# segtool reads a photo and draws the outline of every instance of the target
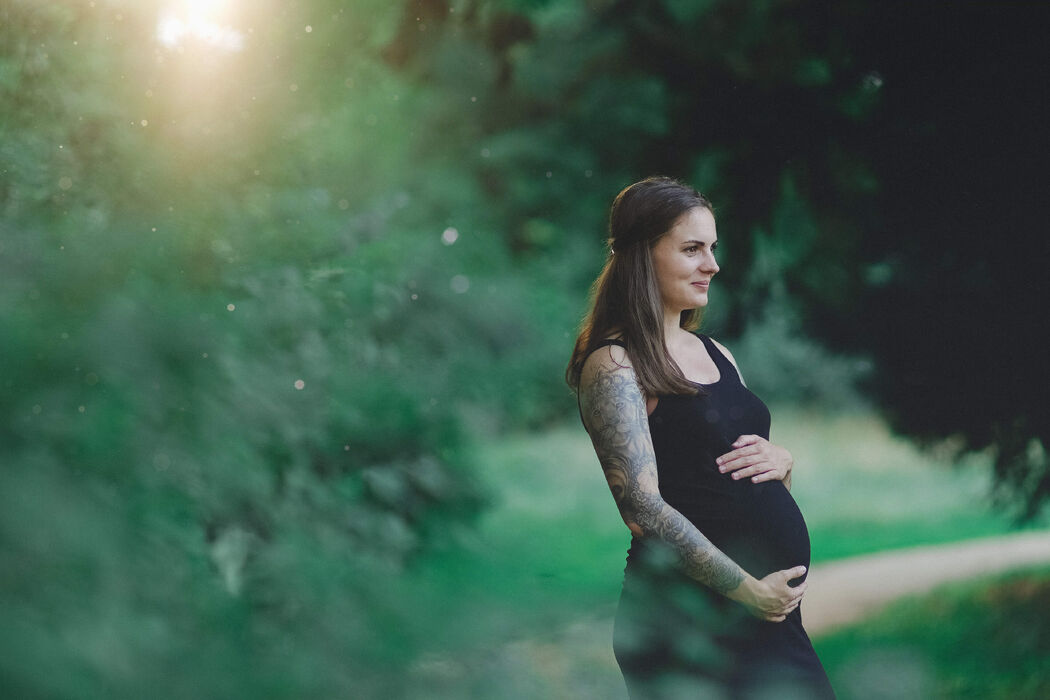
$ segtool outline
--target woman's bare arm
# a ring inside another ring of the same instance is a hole
[[[655,459],[649,432],[644,400],[631,367],[615,362],[611,354],[597,353],[589,361],[581,381],[580,397],[584,420],[611,491],[625,521],[638,527],[645,537],[657,537],[671,545],[679,556],[687,574],[724,595],[741,585],[746,575],[744,571],[709,541],[692,523],[664,501],[659,492]]]

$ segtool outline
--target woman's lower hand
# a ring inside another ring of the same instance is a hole
[[[772,622],[781,622],[799,606],[808,584],[805,580],[793,588],[788,582],[804,575],[807,567],[798,566],[791,569],[774,572],[760,580],[750,578],[729,594],[731,598],[743,604],[754,617]]]
[[[730,473],[734,479],[750,478],[753,483],[774,480],[788,482],[793,464],[793,458],[788,450],[756,435],[741,435],[731,446],[735,449],[718,457],[716,461],[721,473]]]

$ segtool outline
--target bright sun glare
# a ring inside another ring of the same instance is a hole
[[[168,5],[160,14],[157,25],[157,39],[164,45],[170,48],[181,46],[188,39],[193,39],[220,49],[231,51],[238,51],[243,47],[244,39],[243,34],[226,22],[231,4],[230,0],[178,0]]]

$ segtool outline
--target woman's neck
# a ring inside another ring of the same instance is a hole
[[[664,315],[664,343],[669,346],[679,333],[681,328],[681,311],[672,311],[665,308]]]

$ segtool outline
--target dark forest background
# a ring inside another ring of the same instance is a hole
[[[10,697],[76,696],[85,678],[104,678],[116,697],[141,697],[161,677],[168,697],[301,697],[304,693],[397,692],[399,664],[434,641],[399,622],[396,580],[422,553],[455,547],[487,505],[468,437],[537,429],[574,420],[575,400],[561,379],[589,285],[603,261],[606,207],[619,188],[652,173],[680,177],[705,192],[716,205],[724,259],[705,328],[729,342],[760,396],[836,408],[870,402],[904,435],[943,451],[992,454],[1002,508],[1034,517],[1050,495],[1046,354],[1048,86],[1045,7],[1028,2],[819,2],[808,0],[449,0],[214,3],[211,20],[241,37],[225,48],[214,33],[161,41],[162,2],[1,0],[0,29],[0,594],[5,608],[0,679]],[[98,639],[107,640],[105,657],[90,657]]]

